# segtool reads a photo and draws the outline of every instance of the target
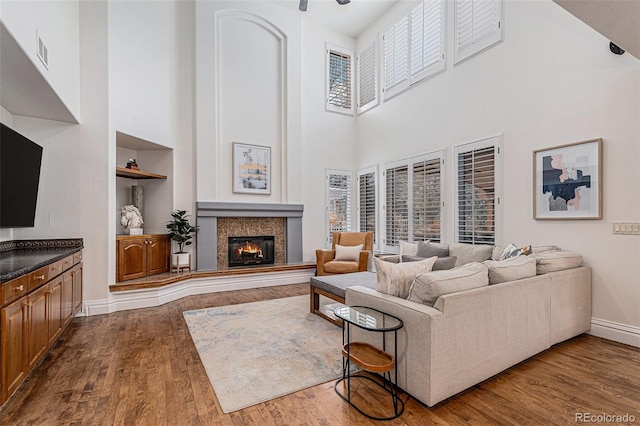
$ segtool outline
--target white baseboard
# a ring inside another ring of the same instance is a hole
[[[126,310],[159,306],[164,304],[187,296],[233,290],[238,290],[309,282],[309,278],[314,274],[314,270],[303,270],[301,271],[292,271],[228,276],[191,279],[158,288],[134,290],[111,293],[108,299],[85,301],[81,312],[85,315],[95,315],[106,314]]]
[[[592,318],[591,323],[591,330],[587,333],[595,336],[637,347],[640,347],[640,327],[637,327],[596,318]]]

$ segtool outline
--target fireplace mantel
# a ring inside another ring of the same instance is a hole
[[[196,209],[197,224],[200,229],[197,235],[196,243],[197,251],[197,270],[218,270],[217,251],[217,223],[219,217],[233,217],[244,218],[248,217],[281,218],[286,218],[286,263],[297,263],[302,262],[302,219],[304,206],[300,204],[238,203],[232,202],[196,202]]]

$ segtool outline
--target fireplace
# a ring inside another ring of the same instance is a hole
[[[228,237],[228,264],[230,267],[235,266],[240,266],[264,264],[274,264],[274,236],[236,236],[234,237]]]

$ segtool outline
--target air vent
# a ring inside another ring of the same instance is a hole
[[[45,67],[47,70],[48,68],[48,49],[40,36],[36,30],[37,42],[37,55]]]

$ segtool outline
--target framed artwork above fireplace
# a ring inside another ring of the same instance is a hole
[[[271,176],[270,147],[233,142],[233,193],[240,193],[263,194],[267,195],[271,194]]]

